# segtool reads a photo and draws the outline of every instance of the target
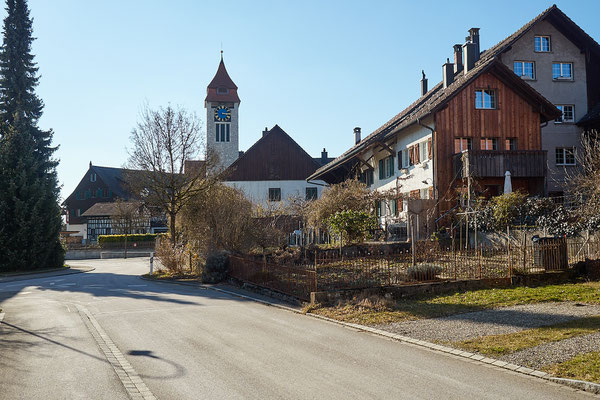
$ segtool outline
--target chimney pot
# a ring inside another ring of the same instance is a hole
[[[445,64],[443,64],[443,88],[446,88],[453,83],[454,77],[454,64],[450,62],[448,58]]]
[[[462,49],[462,45],[458,44],[453,45],[454,51],[454,72],[457,73],[463,70],[463,66],[462,60],[463,56]]]
[[[262,136],[265,137],[268,133],[269,132],[267,127],[266,126],[262,133]]]
[[[359,127],[355,127],[354,130],[355,140],[355,144],[356,144],[360,143],[361,139],[361,128]]]
[[[480,36],[479,34],[480,28],[476,28],[474,27],[469,29],[469,40],[470,42],[475,44],[475,61],[479,60],[480,54]]]
[[[427,93],[428,89],[428,81],[424,72],[424,70],[422,70],[421,89],[421,96],[423,96]]]
[[[328,153],[324,147],[323,150],[321,154],[321,158],[324,162],[328,157]]]

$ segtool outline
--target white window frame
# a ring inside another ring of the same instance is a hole
[[[574,147],[557,147],[555,150],[555,157],[556,165],[559,166],[575,166],[576,164],[576,148]],[[573,162],[571,163],[567,163],[566,160],[566,150],[570,150],[572,153],[573,158]],[[560,157],[559,155],[559,151],[561,151],[562,155]],[[563,159],[559,160],[559,157]]]
[[[552,46],[551,37],[547,35],[536,35],[534,38],[534,51],[537,52],[544,53],[551,52],[552,50]],[[547,45],[548,43],[547,49],[543,49],[543,39],[547,39]],[[538,50],[537,46],[537,42],[536,44],[538,37],[540,40],[540,46]]]
[[[460,146],[460,152],[463,152],[468,150],[472,150],[473,146],[473,141],[471,137],[454,137],[455,141],[454,141],[456,144],[456,140],[459,140]],[[466,144],[466,148],[463,148],[463,142]],[[470,146],[468,145],[470,142]]]
[[[475,108],[483,110],[492,110],[498,108],[497,90],[493,89],[475,89]],[[477,99],[478,93],[481,93],[481,104],[482,105],[478,106],[478,101]],[[489,95],[489,104],[487,104],[485,95]]]
[[[535,80],[536,78],[536,73],[535,62],[533,61],[514,61],[513,64],[513,72],[523,79],[528,80]],[[525,74],[525,64],[531,64],[532,66],[532,76]],[[519,75],[516,70],[515,68],[516,64],[520,64],[522,73]]]
[[[484,137],[480,138],[480,150],[490,151],[494,151],[498,150],[498,138],[490,137]],[[488,140],[492,148],[487,148],[488,146]],[[482,143],[483,141],[485,144],[485,148],[481,145]]]
[[[574,123],[575,121],[575,106],[571,104],[564,104],[560,105],[555,105],[562,113],[562,115],[555,119],[554,123],[556,124],[567,123]],[[570,115],[571,113],[571,118],[569,119],[565,119],[565,108],[568,107],[571,109]]]
[[[553,62],[552,65],[552,76],[554,81],[558,81],[567,80],[565,81],[573,80],[574,73],[573,64],[572,62]],[[564,66],[569,64],[570,68],[570,72],[571,72],[570,76],[564,76],[563,73],[563,66]],[[554,74],[554,67],[555,65],[559,65],[560,72],[560,76],[555,77]]]
[[[425,141],[419,142],[419,148],[420,158],[420,162],[422,163],[429,160],[428,146],[428,142],[426,139]]]
[[[402,150],[402,168],[406,169],[410,167],[409,153],[409,149],[407,148],[406,148]]]

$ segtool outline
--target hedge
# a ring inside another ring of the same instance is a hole
[[[131,234],[127,236],[127,242],[153,242],[159,234]],[[103,244],[110,243],[121,243],[125,242],[125,235],[100,235],[98,238],[98,244],[102,246]]]

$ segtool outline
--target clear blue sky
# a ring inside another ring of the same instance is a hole
[[[207,86],[217,69],[221,44],[229,73],[238,86],[240,98],[240,149],[245,150],[260,137],[262,129],[278,124],[312,155],[317,157],[324,146],[333,157],[339,155],[352,144],[354,126],[362,127],[364,137],[417,98],[422,68],[428,74],[430,88],[441,79],[441,67],[446,58],[452,56],[452,44],[463,43],[469,27],[481,27],[481,49],[488,48],[512,33],[552,4],[546,1],[356,1],[298,1],[88,0],[30,0],[29,4],[34,21],[34,51],[41,75],[38,93],[45,103],[45,111],[40,126],[55,130],[54,143],[60,145],[58,170],[64,198],[71,193],[87,169],[89,161],[102,166],[122,166],[126,161],[130,133],[145,102],[154,107],[171,103],[194,111],[205,121],[204,100]],[[577,1],[571,0],[556,3],[566,14],[596,40],[600,42],[600,0]]]

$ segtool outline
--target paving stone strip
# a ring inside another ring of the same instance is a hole
[[[114,343],[106,333],[92,314],[83,306],[77,304],[76,306],[82,319],[103,353],[121,381],[130,397],[133,399],[156,400],[156,398],[148,388]]]

